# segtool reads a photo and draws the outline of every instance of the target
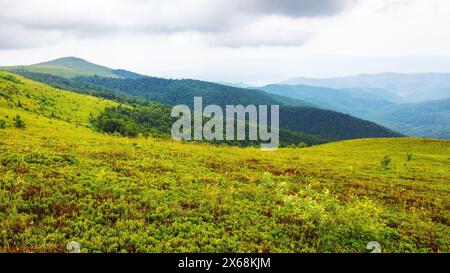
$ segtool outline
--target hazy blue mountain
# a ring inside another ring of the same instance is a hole
[[[242,82],[237,82],[235,83],[227,82],[220,81],[216,83],[220,84],[239,88],[255,88],[252,86]]]
[[[367,96],[369,96],[371,100],[375,100],[386,101],[393,103],[399,103],[404,102],[404,99],[390,91],[378,88],[370,88],[364,87],[366,88],[358,87],[354,87],[350,88],[336,89],[343,91],[348,94],[354,97],[359,98],[367,98]]]
[[[363,74],[352,76],[336,78],[315,79],[311,78],[296,78],[283,82],[283,84],[296,85],[300,84],[305,85],[327,87],[338,89],[359,87],[360,88],[374,88],[379,89],[381,97],[383,92],[389,92],[399,97],[405,102],[418,102],[430,100],[436,100],[450,98],[450,74],[438,73],[411,74],[389,73],[384,73],[382,74]]]
[[[415,136],[435,138],[441,138],[450,139],[450,99],[440,100],[427,102],[393,105],[375,114],[367,116],[368,119],[377,122],[402,133],[411,136]]]
[[[360,117],[364,117],[383,108],[393,105],[393,103],[374,93],[359,89],[343,89],[339,90],[330,88],[299,85],[287,85],[273,84],[259,88],[262,90],[275,94],[289,97],[306,101],[319,106],[319,107],[345,113]]]
[[[379,89],[354,88],[342,89],[335,89],[331,88],[300,85],[279,85],[274,84],[261,87],[264,91],[306,101],[317,105],[323,108],[345,113],[375,122],[389,128],[407,135],[413,136],[450,139],[450,99],[441,100],[417,103],[396,104],[382,96],[378,95]]]

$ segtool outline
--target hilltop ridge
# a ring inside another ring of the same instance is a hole
[[[143,76],[140,74],[121,69],[112,69],[105,66],[98,65],[77,57],[70,56],[56,59],[35,64],[3,67],[0,67],[1,69],[17,73],[26,72],[49,74],[69,79],[82,76],[95,76],[113,78],[138,78]]]

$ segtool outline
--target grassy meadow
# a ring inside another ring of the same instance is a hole
[[[0,72],[0,119],[5,121],[5,128],[0,130],[0,252],[66,252],[65,246],[70,241],[79,241],[82,252],[367,252],[366,245],[369,241],[380,241],[384,252],[450,252],[450,141],[406,138],[394,139],[365,139],[337,142],[306,148],[285,148],[263,153],[259,148],[243,148],[183,143],[141,137],[129,138],[98,133],[89,128],[89,117],[97,115],[106,107],[115,106],[114,102],[60,90],[27,80],[11,73]],[[14,128],[14,119],[19,114],[26,128]]]

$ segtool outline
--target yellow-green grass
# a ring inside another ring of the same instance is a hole
[[[0,129],[0,251],[64,252],[66,244],[73,240],[80,242],[84,252],[365,252],[367,242],[375,240],[380,242],[385,252],[450,252],[450,194],[450,141],[419,139],[367,139],[347,141],[300,149],[279,149],[273,152],[263,152],[256,148],[219,147],[205,144],[192,144],[141,138],[126,138],[103,135],[77,123],[84,123],[97,104],[82,104],[83,119],[77,119],[67,111],[63,112],[68,121],[41,115],[29,102],[30,111],[0,102],[0,120],[9,117],[6,129]],[[14,129],[11,118],[19,114],[26,123],[26,129]],[[384,168],[380,163],[386,154],[393,160]],[[98,99],[70,93],[67,97],[78,96],[84,100]],[[49,89],[40,95],[44,96],[60,90]]]
[[[10,109],[19,109],[58,119],[62,119],[72,123],[88,126],[90,115],[96,116],[107,107],[116,106],[117,103],[111,101],[75,93],[54,88],[44,84],[32,81],[18,75],[0,70],[0,107]]]

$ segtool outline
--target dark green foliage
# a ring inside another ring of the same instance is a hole
[[[171,126],[174,120],[170,115],[171,108],[162,104],[154,103],[150,103],[146,106],[140,106],[135,108],[125,107],[116,107],[108,108],[97,117],[91,118],[91,122],[98,130],[109,133],[118,133],[124,136],[134,137],[139,134],[148,135],[155,137],[160,137],[169,138]]]
[[[146,136],[165,138],[171,138],[171,127],[176,118],[171,118],[171,107],[166,105],[148,102],[147,105],[139,105],[132,108],[127,106],[107,108],[99,116],[95,117],[91,116],[91,122],[97,130],[108,133],[118,133],[123,136],[134,137],[140,134]],[[328,140],[321,137],[282,129],[280,132],[280,146],[302,147],[306,145],[309,146],[328,142]],[[214,141],[215,144],[224,144],[234,146],[259,146],[261,142],[248,140],[242,141],[227,141]],[[250,126],[246,123],[247,131]]]
[[[0,119],[0,129],[5,129],[6,127],[6,122],[2,119]]]
[[[280,107],[280,127],[295,131],[301,131],[308,134],[318,135],[332,140],[336,140],[360,138],[400,137],[401,135],[386,128],[372,122],[356,118],[349,115],[316,108],[310,108],[288,107]]]
[[[20,129],[22,129],[26,127],[25,123],[19,115],[18,115],[13,119],[14,123],[14,127]]]

